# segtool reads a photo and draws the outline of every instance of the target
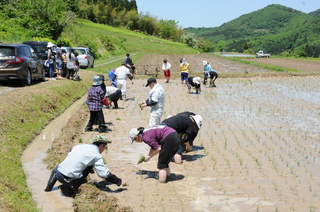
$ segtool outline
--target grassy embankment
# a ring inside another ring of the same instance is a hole
[[[113,53],[113,56],[105,56],[96,61],[96,68],[81,72],[82,81],[78,82],[68,80],[48,81],[43,83],[35,84],[29,87],[18,88],[11,91],[0,96],[0,117],[1,121],[0,134],[1,138],[0,143],[1,152],[0,159],[1,166],[0,171],[1,175],[0,182],[0,211],[38,211],[36,203],[32,200],[32,195],[26,184],[26,180],[20,159],[20,155],[25,148],[47,123],[61,113],[71,104],[77,99],[84,95],[91,84],[92,76],[99,72],[105,74],[112,68],[118,67],[124,57],[124,53],[129,52],[131,53],[140,52],[134,56],[136,61],[145,54],[194,54],[196,51],[180,43],[175,43],[144,35],[143,34],[96,24],[86,21],[80,20],[74,30],[63,34],[64,37],[75,41],[82,36],[87,36],[87,39],[93,41],[98,37],[104,34],[112,38],[121,40],[123,46],[117,46],[118,50]],[[106,50],[99,46],[101,53]]]

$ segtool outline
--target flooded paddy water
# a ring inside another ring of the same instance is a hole
[[[128,134],[131,128],[140,126],[148,127],[149,117],[149,108],[139,110],[138,103],[147,99],[150,89],[143,86],[147,80],[135,80],[134,85],[128,84],[127,101],[120,101],[118,106],[124,109],[112,110],[104,109],[105,118],[110,130],[105,135],[113,141],[109,146],[108,152],[103,154],[112,173],[126,180],[129,185],[126,189],[120,189],[115,185],[108,186],[110,190],[106,191],[106,198],[111,195],[117,197],[120,205],[132,207],[133,211],[267,211],[316,211],[320,209],[320,139],[320,97],[320,76],[307,77],[234,78],[219,78],[216,82],[217,88],[202,86],[201,94],[187,93],[187,87],[178,80],[173,80],[166,84],[161,78],[157,80],[165,88],[166,98],[163,118],[184,111],[192,111],[202,116],[204,120],[203,125],[194,143],[195,147],[192,153],[184,153],[182,165],[170,163],[172,173],[168,184],[159,184],[157,178],[157,157],[153,158],[147,163],[137,165],[140,155],[146,153],[148,149],[146,144],[131,143]],[[45,173],[40,175],[32,169],[32,164],[25,163],[24,167],[28,178],[28,184],[40,208],[51,208],[51,211],[69,211],[71,204],[69,198],[62,196],[57,183],[53,192],[47,193],[43,191],[51,171],[41,167]],[[50,141],[45,148],[36,148],[31,152],[24,153],[35,160],[43,158],[45,149],[50,145]],[[98,132],[81,132],[78,136],[89,142]],[[78,114],[88,113],[87,109],[79,109]],[[91,178],[97,181],[101,180],[94,173]],[[36,166],[46,167],[39,162]],[[68,210],[61,209],[67,204]],[[88,121],[84,120],[83,129]],[[59,131],[54,134],[59,137]]]

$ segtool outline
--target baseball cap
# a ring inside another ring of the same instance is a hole
[[[124,61],[120,64],[122,65],[126,65],[126,63]]]
[[[96,142],[103,143],[111,143],[110,139],[109,141],[108,138],[106,136],[98,135],[92,139],[91,142],[94,143],[98,143]]]
[[[157,83],[156,79],[154,78],[149,78],[147,81],[147,83],[145,87],[147,87],[152,83]]]
[[[134,128],[130,130],[129,135],[132,140],[131,144],[132,144],[134,140],[139,133],[138,129],[136,128]]]
[[[207,61],[203,61],[203,65],[207,65],[209,63]]]

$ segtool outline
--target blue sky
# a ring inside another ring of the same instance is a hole
[[[268,0],[249,0],[245,1],[235,0],[195,0],[197,1],[189,0],[136,0],[138,11],[144,14],[148,13],[153,17],[157,17],[158,19],[171,20],[175,20],[178,24],[184,28],[189,27],[217,27],[225,23],[237,18],[242,15],[261,9],[271,4],[278,4],[298,10],[307,13],[320,9],[320,0],[280,0],[276,1]]]

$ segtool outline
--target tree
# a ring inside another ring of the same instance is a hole
[[[226,42],[224,41],[219,41],[217,45],[220,52],[223,52],[221,51],[225,50],[226,46]]]
[[[42,37],[49,37],[53,39],[53,40],[57,40],[63,31],[63,30],[68,24],[76,15],[72,12],[65,11],[67,4],[64,0],[49,0],[51,1],[43,0],[26,0],[19,3],[18,7],[18,11],[25,21],[24,25],[28,28],[33,30],[35,36]]]
[[[159,23],[159,34],[162,38],[167,39],[173,39],[175,36],[177,29],[177,22],[176,22],[173,20],[163,20],[161,19]]]

